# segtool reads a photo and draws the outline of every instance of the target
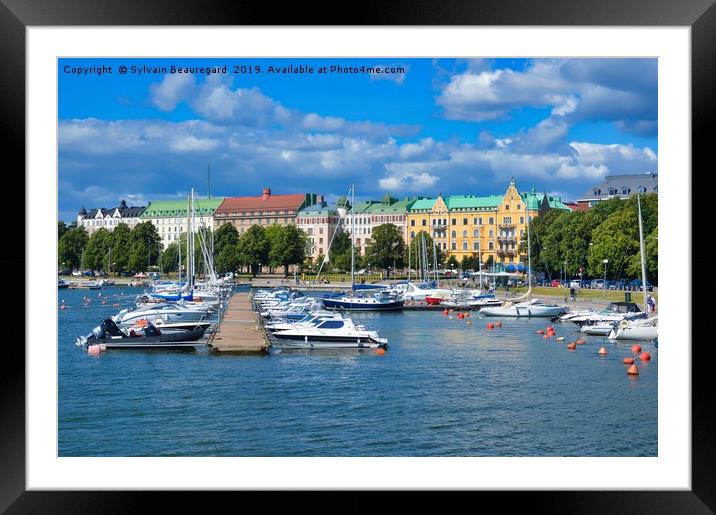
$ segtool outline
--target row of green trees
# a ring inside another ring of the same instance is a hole
[[[102,227],[94,232],[90,238],[83,227],[68,227],[58,224],[58,266],[69,269],[87,269],[119,272],[128,271],[141,271],[157,265],[159,259],[161,246],[159,236],[154,225],[149,222],[137,224],[131,231],[127,224],[118,224],[112,232]]]
[[[561,269],[565,269],[568,276],[577,276],[582,268],[584,276],[603,277],[605,268],[603,261],[607,260],[607,279],[641,279],[640,250],[637,198],[634,196],[625,200],[615,198],[600,202],[587,212],[549,211],[543,216],[534,219],[531,225],[531,248],[533,269],[543,271],[551,277],[559,275]],[[641,196],[641,206],[645,244],[646,270],[648,282],[658,284],[658,197],[655,192]],[[526,252],[526,245],[523,241],[519,252]]]

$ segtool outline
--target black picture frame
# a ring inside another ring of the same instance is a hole
[[[306,4],[230,3],[223,5],[181,1],[97,0],[0,0],[0,104],[5,158],[16,157],[14,170],[24,170],[26,26],[135,25],[341,25],[414,25],[599,26],[691,26],[692,57],[692,170],[705,170],[700,175],[692,174],[690,179],[702,189],[708,178],[710,137],[714,119],[713,89],[716,82],[716,0],[554,0],[547,2],[524,0],[492,0],[449,4],[416,0],[390,3],[362,3],[347,11],[333,7],[310,10]],[[529,503],[530,511],[556,513],[713,513],[716,509],[716,405],[712,399],[714,344],[707,339],[688,312],[683,323],[690,328],[692,345],[692,491],[479,492],[479,497],[501,502],[503,508]],[[25,491],[25,348],[8,340],[3,347],[0,399],[3,419],[0,443],[0,509],[12,513],[126,513],[148,511],[151,500],[163,503],[162,511],[169,511],[171,505],[183,511],[205,511],[210,506],[217,507],[235,493],[204,492],[197,497],[183,492],[127,492]],[[276,501],[290,503],[292,510],[306,503],[315,511],[315,497],[295,493],[289,498],[266,492],[239,492],[245,507],[265,505],[267,497],[271,497],[271,512],[277,509]],[[384,505],[380,493],[349,492],[335,511],[367,511]],[[692,242],[709,242],[697,236],[711,233],[705,225],[711,203],[706,201],[683,207],[692,213]],[[23,213],[32,198],[19,174],[5,169],[6,188],[13,180],[12,197],[17,204],[12,212]],[[25,267],[24,233],[10,236],[17,245],[10,256],[1,258],[5,270],[32,272]],[[704,247],[700,253],[685,249],[695,270],[712,270],[714,261]],[[442,510],[454,503],[457,508],[465,501],[464,495],[452,495],[448,504],[440,500]],[[423,492],[410,494],[411,503],[430,506]],[[20,292],[19,274],[12,274],[7,287]],[[690,344],[688,331],[682,342],[673,342],[686,348]],[[25,346],[43,343],[26,341]]]

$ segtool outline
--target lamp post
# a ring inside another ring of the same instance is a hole
[[[604,278],[603,288],[605,291],[605,296],[606,294],[606,275],[607,271],[608,259],[604,259],[603,262],[605,267]]]

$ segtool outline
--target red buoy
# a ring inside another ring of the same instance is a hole
[[[502,322],[497,322],[496,325],[496,327],[502,327]]]
[[[449,313],[447,309],[446,308],[443,312],[443,315],[447,316]]]
[[[575,350],[576,348],[576,343],[574,342],[572,342],[567,344],[567,349],[571,350]]]
[[[640,354],[639,359],[642,361],[648,361],[652,358],[651,357],[649,352],[644,352]]]
[[[636,354],[637,353],[641,352],[641,348],[640,345],[636,344],[631,347],[631,351]]]
[[[638,375],[639,373],[637,366],[634,364],[632,364],[627,370],[627,374],[630,375]]]
[[[626,358],[624,358],[623,361],[624,364],[633,365],[634,363],[634,358],[628,357]]]
[[[487,326],[486,326],[488,330],[492,330],[494,328],[494,324],[492,323],[488,323]]]
[[[575,341],[576,344],[581,345],[586,343],[586,341],[585,340],[580,338]]]

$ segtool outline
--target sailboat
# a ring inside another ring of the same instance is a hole
[[[525,218],[527,222],[528,264],[528,289],[525,294],[512,301],[505,302],[501,307],[487,307],[480,310],[481,314],[488,316],[519,317],[553,317],[561,315],[567,311],[567,307],[554,304],[547,304],[537,299],[531,299],[532,286],[531,273],[530,231],[529,227],[530,223],[527,207],[527,202],[525,202]]]
[[[355,187],[353,184],[352,191],[351,226],[351,289],[350,293],[333,297],[323,297],[323,306],[328,309],[363,310],[377,311],[403,309],[404,304],[404,300],[402,295],[396,291],[382,290],[362,296],[356,295],[355,274],[355,214],[354,210],[355,204]]]
[[[658,337],[658,317],[635,320],[623,320],[614,326],[608,334],[608,339],[613,340],[656,340]],[[639,229],[640,243],[640,255],[642,278],[642,285],[647,285],[646,275],[645,250],[643,231],[643,224],[640,203],[640,196],[637,195]],[[649,312],[648,308],[647,287],[643,288],[644,310],[645,314]]]

